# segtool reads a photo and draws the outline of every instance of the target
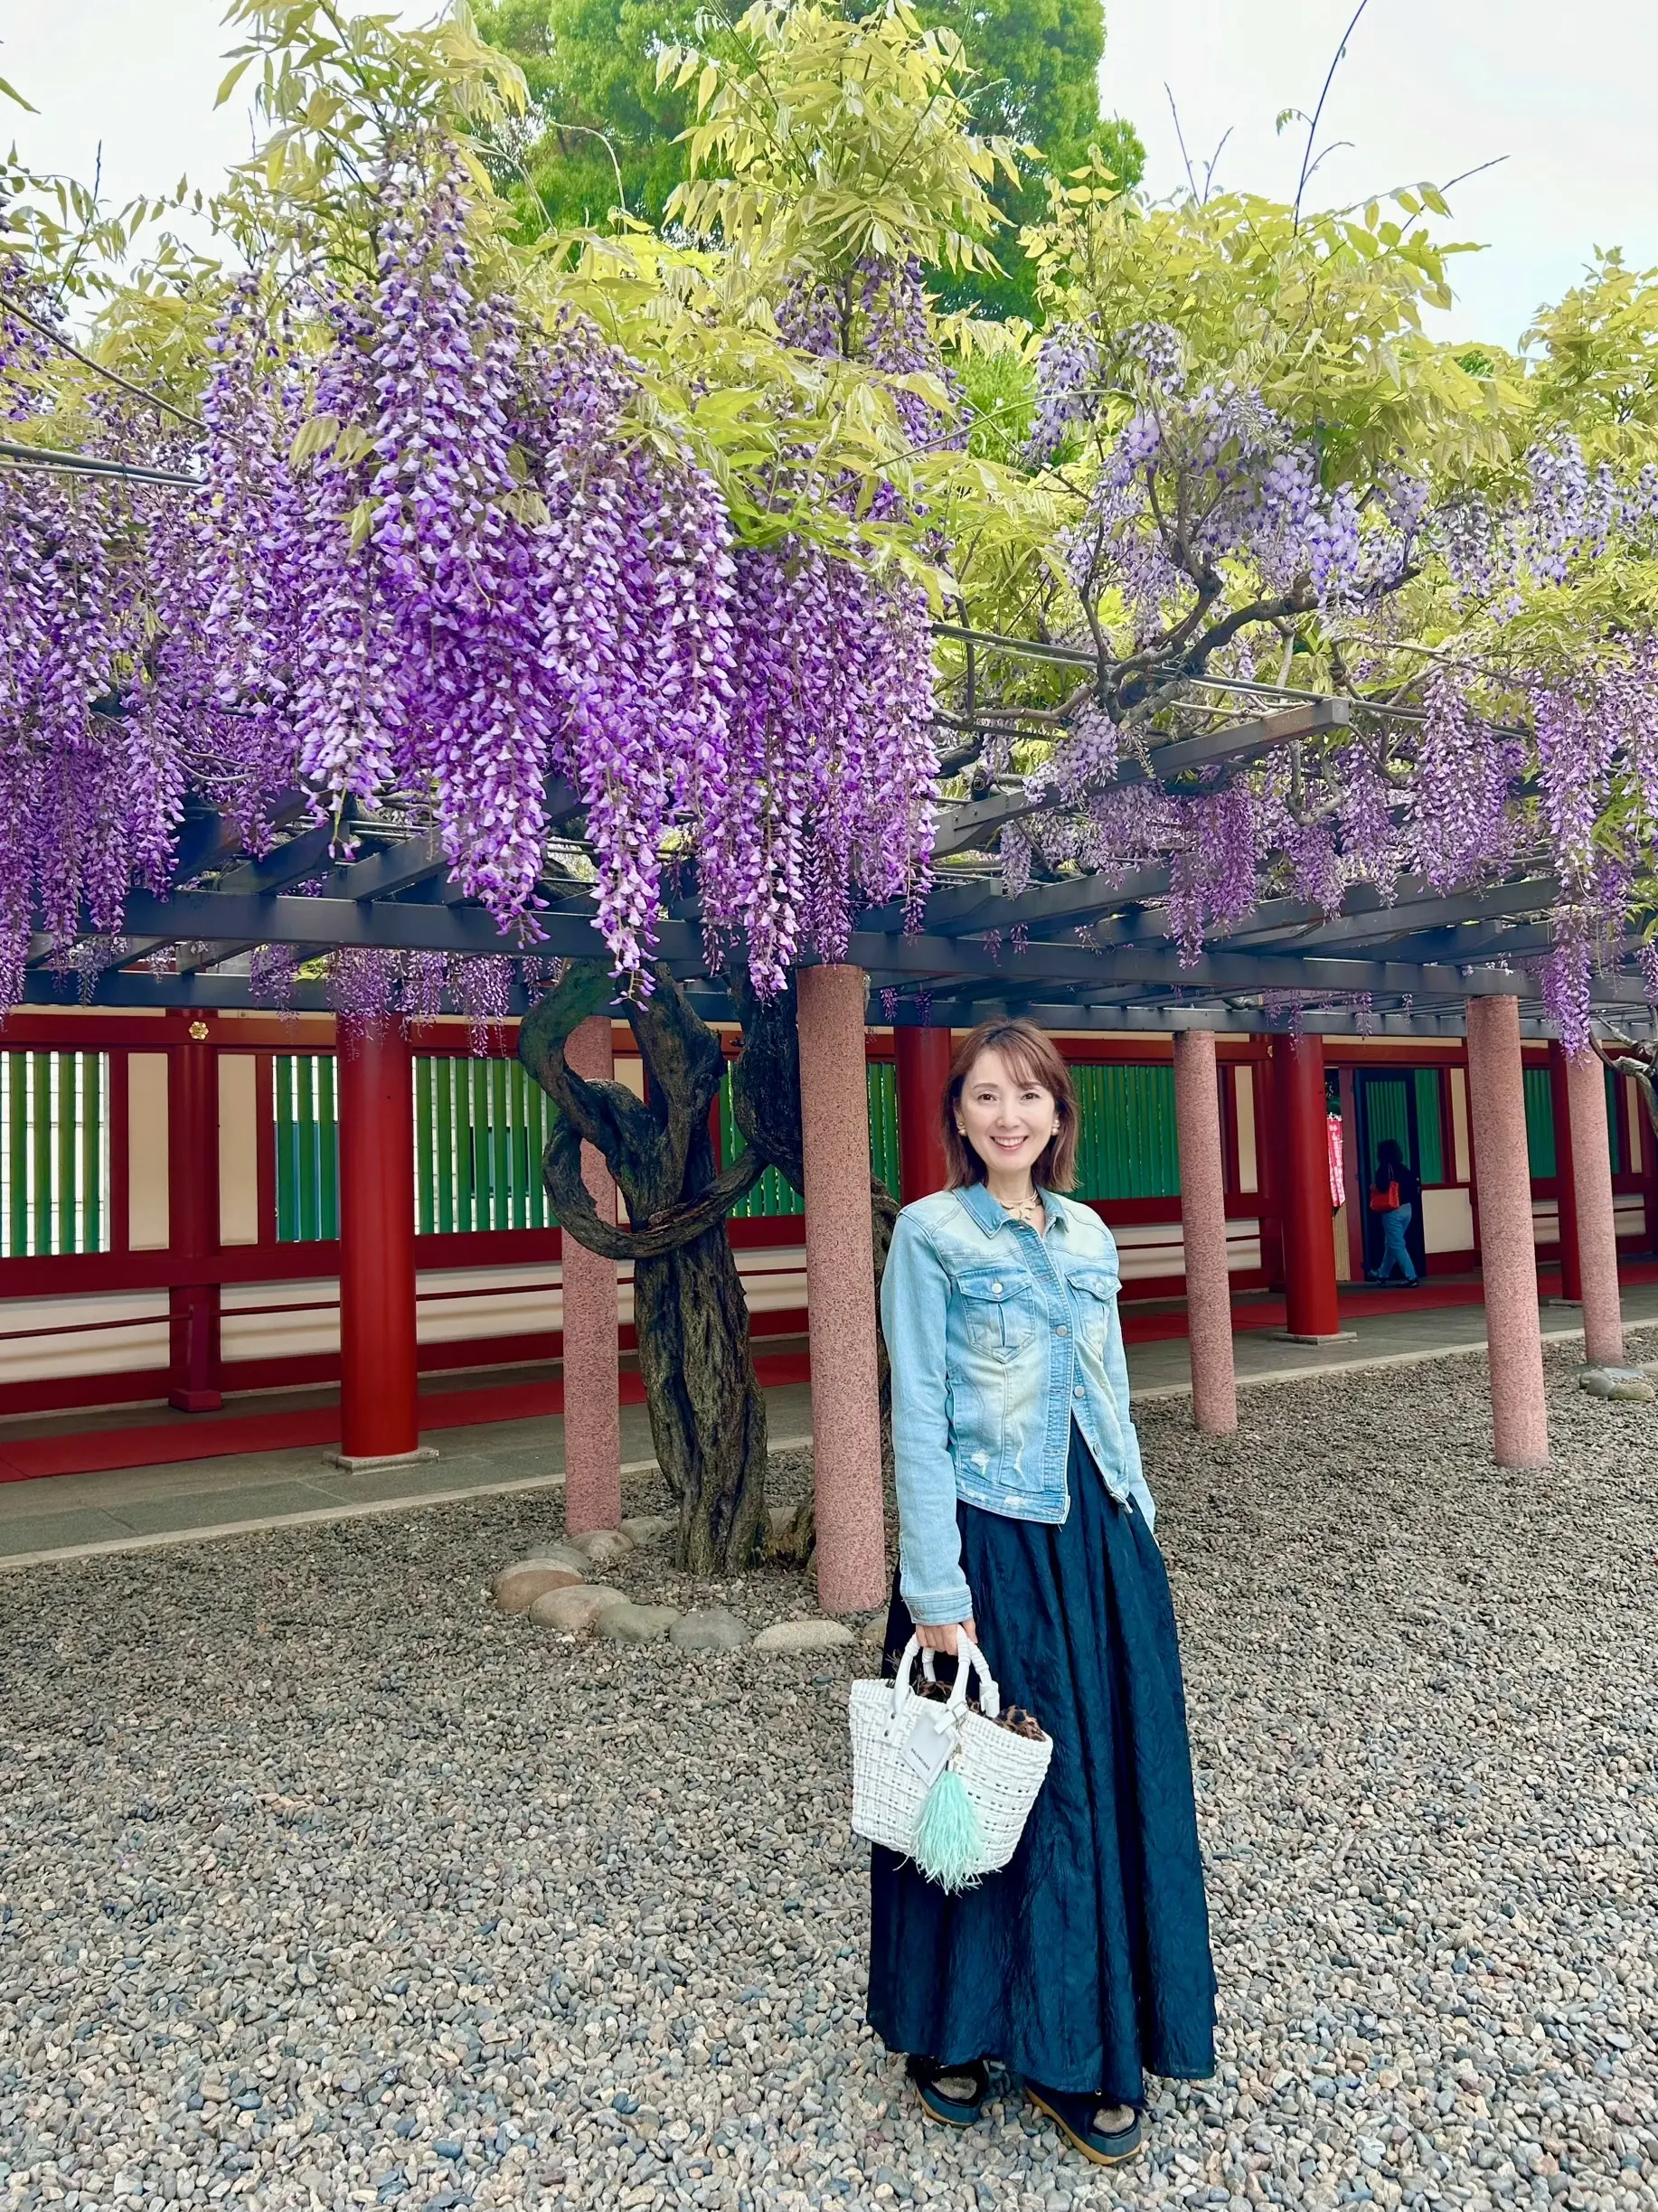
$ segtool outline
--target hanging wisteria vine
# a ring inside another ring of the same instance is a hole
[[[381,252],[372,281],[327,281],[278,302],[250,276],[231,290],[213,340],[193,496],[5,473],[5,631],[0,637],[0,835],[23,859],[0,887],[0,1001],[14,1002],[33,928],[71,944],[81,924],[114,930],[130,883],[165,889],[185,785],[196,786],[259,851],[278,801],[299,788],[344,857],[389,800],[404,822],[429,811],[456,885],[528,947],[535,945],[550,787],[569,786],[595,869],[597,920],[621,977],[647,991],[668,867],[693,856],[711,949],[746,961],[760,990],[776,991],[802,951],[843,952],[855,898],[909,899],[925,880],[932,839],[931,666],[925,601],[918,588],[791,533],[741,546],[716,483],[688,448],[638,436],[641,369],[581,315],[564,309],[543,329],[480,272],[459,159],[439,140],[402,147],[377,182]],[[918,270],[868,268],[860,277],[859,343],[900,375],[916,368],[925,327]],[[397,996],[378,964],[341,955],[334,980],[341,1004],[371,1012]],[[0,374],[14,417],[38,343],[0,315]],[[918,431],[927,406],[906,394],[902,424]]]
[[[1555,880],[1555,947],[1539,967],[1547,1008],[1575,1050],[1587,1043],[1591,968],[1621,959],[1640,886],[1658,867],[1658,645],[1651,629],[1612,621],[1532,658],[1495,649],[1500,628],[1536,592],[1577,588],[1611,551],[1649,559],[1658,549],[1658,469],[1588,466],[1578,438],[1559,430],[1533,443],[1506,494],[1457,481],[1436,502],[1426,479],[1399,465],[1379,469],[1367,491],[1328,479],[1319,447],[1247,388],[1191,377],[1180,334],[1165,325],[1069,324],[1050,332],[1038,351],[1029,463],[1074,468],[1092,441],[1088,492],[1062,544],[1068,583],[1099,661],[1088,694],[1026,781],[1031,798],[1050,810],[1003,836],[1003,886],[1016,896],[1029,880],[1033,843],[1045,860],[1120,872],[1166,865],[1168,919],[1184,962],[1276,890],[1331,915],[1352,882],[1371,881],[1388,896],[1408,873],[1442,892],[1490,883],[1520,862]],[[1358,645],[1385,709],[1284,767],[1272,762],[1168,790],[1123,778],[1150,761],[1144,736],[1194,677],[1257,677],[1259,636],[1290,645],[1305,624]],[[1398,607],[1438,575],[1475,628],[1460,655],[1454,642],[1397,665]],[[1106,634],[1126,617],[1128,638],[1114,654]]]
[[[533,961],[555,819],[590,862],[595,918],[626,988],[647,993],[667,901],[693,888],[711,964],[737,961],[770,993],[803,955],[844,956],[857,911],[873,902],[918,915],[930,880],[938,768],[931,608],[913,573],[857,533],[887,527],[938,565],[951,554],[944,519],[895,482],[822,461],[812,436],[783,437],[739,504],[715,461],[656,405],[650,367],[557,287],[513,288],[456,151],[437,133],[391,143],[372,184],[373,255],[231,284],[211,343],[197,436],[104,387],[77,391],[68,430],[49,373],[53,306],[14,254],[0,253],[0,413],[32,443],[118,456],[200,485],[97,481],[8,463],[0,477],[0,1004],[17,1001],[31,956],[91,978],[117,959],[128,892],[168,890],[188,795],[218,809],[249,853],[309,813],[344,860],[375,827],[434,831],[454,884]],[[1554,942],[1539,978],[1562,1033],[1584,1041],[1594,968],[1622,958],[1658,868],[1658,642],[1644,619],[1519,625],[1550,593],[1564,606],[1610,558],[1658,552],[1658,466],[1615,466],[1557,425],[1484,475],[1391,456],[1365,473],[1332,466],[1324,442],[1238,375],[1201,374],[1169,322],[1059,321],[1038,347],[1027,471],[1067,470],[1070,519],[1042,552],[1068,598],[1060,633],[1095,665],[1034,750],[993,729],[982,762],[998,777],[1021,759],[1033,813],[1001,835],[1004,887],[1018,894],[1037,869],[1161,870],[1170,929],[1186,963],[1274,893],[1331,916],[1355,882],[1479,888],[1520,865],[1553,881]],[[867,254],[836,274],[794,268],[775,297],[775,327],[807,362],[855,362],[886,383],[894,457],[963,449],[972,416],[944,362],[919,263]],[[1310,640],[1325,685],[1376,710],[1287,759],[1159,782],[1154,744],[1201,683],[1281,687]],[[366,1018],[462,1005],[478,1025],[509,1003],[509,970],[342,952],[328,965],[333,1002]],[[297,955],[279,946],[257,955],[255,987],[275,1003],[291,1000]],[[1399,612],[1437,591],[1441,619],[1417,632]]]

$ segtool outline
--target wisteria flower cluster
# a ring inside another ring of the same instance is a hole
[[[845,946],[853,883],[872,899],[905,895],[926,865],[931,837],[930,656],[919,594],[795,541],[742,550],[713,480],[685,455],[667,458],[631,431],[639,370],[589,324],[569,314],[543,334],[479,282],[457,167],[402,163],[388,176],[379,280],[358,295],[319,303],[331,342],[299,428],[289,370],[261,362],[250,297],[233,302],[220,351],[225,391],[212,407],[210,514],[222,544],[208,624],[221,683],[247,714],[291,723],[300,774],[337,812],[374,808],[391,792],[427,794],[457,885],[532,942],[551,781],[574,786],[596,866],[598,920],[623,976],[646,990],[670,850],[695,852],[704,922],[721,951],[740,950],[762,990],[775,990],[806,944],[831,956]],[[860,325],[893,374],[920,367],[918,271],[870,272],[860,284]],[[838,345],[843,327],[809,291],[795,304],[796,340]]]
[[[165,889],[185,777],[176,726],[189,701],[162,698],[155,642],[179,580],[178,543],[166,526],[169,492],[140,484],[89,483],[22,465],[0,470],[0,1008],[17,1002],[35,928],[65,954],[83,927],[118,937],[128,886]],[[0,253],[0,368],[7,424],[52,442],[37,371],[43,342],[7,306],[50,322],[51,304],[8,257]],[[90,452],[118,450],[143,433],[115,400],[93,406],[80,435]]]

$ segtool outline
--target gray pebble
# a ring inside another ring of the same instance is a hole
[[[1637,1369],[1621,1367],[1588,1368],[1580,1369],[1578,1379],[1579,1388],[1595,1398],[1616,1402],[1636,1403],[1651,1402],[1658,1394],[1650,1378]]]
[[[777,1622],[761,1630],[754,1638],[754,1650],[768,1652],[822,1652],[851,1645],[853,1642],[853,1631],[843,1623],[825,1617]]]
[[[670,1633],[671,1642],[681,1648],[696,1651],[717,1652],[732,1650],[751,1643],[753,1633],[747,1623],[725,1607],[710,1607],[689,1612],[674,1623]]]
[[[559,1505],[540,1492],[0,1576],[0,1649],[11,1655],[0,1765],[5,1907],[0,1917],[0,2205],[27,2212],[168,2204],[254,2212],[544,2206],[548,2212],[863,2212],[910,2201],[956,2212],[1185,2212],[1369,2205],[1398,2212],[1655,2212],[1658,2122],[1650,1897],[1658,1843],[1652,1621],[1658,1616],[1658,1407],[1604,1407],[1578,1391],[1571,1352],[1547,1350],[1552,1464],[1521,1476],[1494,1469],[1481,1357],[1244,1391],[1235,1436],[1202,1440],[1177,1401],[1145,1407],[1139,1426],[1182,1636],[1221,2011],[1213,2081],[1151,2081],[1147,2152],[1121,2176],[1087,2169],[1012,2094],[963,2135],[930,2124],[864,2020],[869,1856],[847,1833],[846,1660],[657,1661],[624,1644],[531,1636],[479,1595],[480,1576],[554,1541]],[[777,1564],[698,1583],[659,1541],[626,1556],[600,1601],[787,1623],[811,1606],[810,1580]],[[774,1503],[805,1494],[809,1456],[773,1460]],[[633,1518],[671,1518],[665,1485],[629,1481]]]
[[[665,1540],[673,1537],[678,1525],[675,1518],[661,1515],[624,1516],[619,1525],[621,1530],[637,1548]]]
[[[589,1571],[592,1563],[585,1553],[571,1542],[559,1540],[540,1546],[528,1552],[520,1564],[563,1567],[584,1576]]]
[[[538,1626],[564,1633],[582,1633],[591,1628],[603,1612],[631,1604],[626,1593],[608,1586],[582,1584],[553,1591],[534,1601],[529,1609],[529,1618]]]
[[[633,1539],[619,1529],[597,1529],[567,1539],[589,1565],[606,1567],[627,1556],[636,1548]]]
[[[673,1627],[683,1618],[676,1608],[629,1603],[603,1609],[597,1616],[598,1633],[608,1640],[619,1643],[647,1643],[666,1641]]]
[[[504,1612],[517,1613],[528,1610],[536,1600],[551,1592],[576,1585],[583,1580],[583,1571],[561,1563],[529,1560],[515,1563],[498,1573],[492,1586],[496,1605]]]

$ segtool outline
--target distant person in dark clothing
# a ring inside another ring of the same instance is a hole
[[[1407,1247],[1407,1235],[1419,1200],[1420,1182],[1404,1159],[1397,1141],[1390,1138],[1380,1144],[1369,1202],[1371,1211],[1379,1217],[1383,1239],[1381,1259],[1372,1279],[1380,1283],[1390,1280],[1395,1266],[1405,1286],[1413,1285],[1418,1278]]]

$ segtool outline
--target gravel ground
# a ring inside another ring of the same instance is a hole
[[[999,2107],[969,2136],[924,2127],[862,2020],[866,1854],[848,1838],[843,1712],[848,1656],[707,1658],[551,1639],[489,1605],[486,1579],[507,1557],[558,1532],[556,1500],[520,1497],[41,1570],[0,1580],[0,2205],[238,2201],[260,2206],[859,2207],[917,2201],[1004,2212],[1117,2204],[1658,2207],[1658,1695],[1652,1631],[1658,1615],[1658,1407],[1604,1407],[1578,1394],[1563,1355],[1550,1362],[1555,1468],[1520,1478],[1487,1464],[1482,1359],[1247,1391],[1237,1439],[1198,1443],[1176,1404],[1150,1407],[1142,1427],[1183,1626],[1221,1995],[1221,2072],[1211,2085],[1159,2087],[1149,2155],[1114,2179],[1085,2167],[1030,2116]],[[801,1580],[771,1571],[746,1588],[694,1593],[762,1620],[810,1608]],[[613,1576],[641,1596],[693,1595],[643,1553]]]

